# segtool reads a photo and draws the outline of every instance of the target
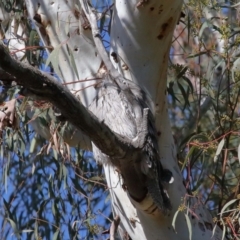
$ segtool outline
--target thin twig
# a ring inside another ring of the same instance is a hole
[[[81,82],[85,82],[97,80],[102,80],[102,78],[90,78],[90,79],[76,80],[77,81],[67,82],[62,84],[63,86],[67,85],[74,84]]]

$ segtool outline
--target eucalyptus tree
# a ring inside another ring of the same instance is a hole
[[[66,178],[69,174],[65,165],[73,153],[69,146],[77,146],[83,150],[92,150],[95,158],[103,167],[108,189],[111,197],[113,218],[109,232],[111,239],[209,239],[213,236],[216,239],[224,238],[222,231],[213,221],[211,216],[197,195],[191,192],[183,179],[179,166],[176,147],[172,134],[168,112],[168,98],[167,93],[172,91],[171,85],[167,85],[167,74],[174,29],[184,16],[181,12],[183,2],[175,0],[167,1],[163,0],[139,1],[91,2],[81,0],[63,1],[28,0],[24,1],[2,1],[1,6],[2,41],[0,49],[2,58],[0,65],[3,71],[1,77],[4,83],[21,86],[20,95],[25,97],[15,110],[16,100],[6,101],[2,109],[0,129],[8,134],[7,127],[17,128],[16,112],[22,117],[23,108],[29,121],[24,122],[25,127],[29,122],[36,132],[49,141],[43,148],[38,141],[36,146],[31,146],[30,153],[38,150],[37,156],[49,153],[51,147],[63,160],[59,165],[60,172],[67,186]],[[11,217],[10,204],[5,204],[9,214],[8,219],[18,237],[25,231],[33,232],[32,237],[38,238],[38,224],[41,220],[35,221],[35,231],[30,223],[26,226],[19,226]],[[44,48],[48,55],[44,63],[51,72],[51,76],[37,69],[42,67],[38,60]],[[64,238],[64,234],[57,225],[54,238]],[[178,78],[183,77],[188,68],[179,68]],[[187,100],[186,93],[182,85],[178,84],[184,99]],[[69,223],[71,232],[78,220],[74,219]],[[216,155],[220,154],[224,144],[219,144]],[[193,88],[190,80],[185,76],[186,83]],[[32,175],[35,171],[36,161],[32,166]],[[201,55],[200,51],[195,55],[189,56],[193,58]],[[183,162],[183,168],[190,166]],[[196,6],[190,0],[189,5]],[[185,159],[191,158],[189,153]],[[198,4],[205,9],[205,5]],[[74,239],[80,238],[77,234]],[[208,27],[204,26],[202,32]],[[5,135],[6,140],[10,135]],[[87,191],[82,188],[82,193]]]

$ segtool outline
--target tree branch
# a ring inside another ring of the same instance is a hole
[[[0,54],[1,56],[0,67],[16,78],[15,80],[17,84],[27,88],[31,93],[49,101],[60,110],[67,120],[84,133],[89,136],[96,146],[103,152],[112,158],[117,157],[118,159],[125,156],[126,152],[132,148],[110,130],[110,128],[103,123],[105,122],[99,122],[97,118],[81,104],[69,90],[58,82],[51,76],[21,62],[12,58],[1,40],[0,45]]]

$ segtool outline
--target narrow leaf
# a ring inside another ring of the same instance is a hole
[[[179,210],[177,210],[174,215],[172,222],[172,225],[175,231],[176,228],[175,227],[177,216],[179,212]]]
[[[228,207],[238,200],[239,199],[232,199],[232,200],[226,203],[223,207],[220,213],[220,216],[222,216],[222,215]]]
[[[33,232],[35,230],[32,230],[28,229],[30,230],[26,229],[21,231],[25,233]]]
[[[208,28],[212,28],[213,27],[212,24],[207,21],[205,21],[202,25],[199,31],[199,38],[201,38],[205,29]]]
[[[57,240],[59,234],[59,230],[57,230],[54,234],[52,240]]]
[[[182,94],[185,101],[184,105],[184,109],[186,105],[187,107],[187,105],[190,106],[190,104],[188,98],[189,97],[183,86],[178,82],[177,83],[179,88]]]
[[[38,222],[36,219],[34,229],[34,233],[35,239],[38,239]]]
[[[223,147],[225,142],[225,138],[223,138],[218,145],[216,153],[214,158],[214,162],[216,162],[220,153],[221,153]]]
[[[182,80],[183,78],[187,83],[191,90],[192,95],[194,91],[194,89],[192,83],[189,78],[185,77],[187,76],[182,76]]]
[[[50,63],[50,61],[56,74],[60,77],[62,76],[62,75],[59,69],[59,57],[60,49],[61,45],[60,45],[56,47],[55,48],[51,53],[50,53],[48,57],[45,65],[47,66],[44,68],[47,68]]]
[[[182,172],[185,167],[187,163],[189,158],[192,154],[195,148],[195,146],[192,146],[189,151],[186,157],[182,166],[181,170]]]
[[[15,235],[16,235],[17,239],[20,239],[20,235],[16,224],[12,219],[7,218],[7,219],[10,223]]]
[[[239,143],[238,150],[238,158],[240,164],[240,145]]]
[[[226,232],[226,227],[224,221],[221,219],[223,227],[222,238],[222,240],[226,239],[225,238]]]
[[[236,7],[240,5],[240,3],[238,3],[231,6],[232,7]]]
[[[186,72],[188,69],[188,67],[186,66],[184,67],[183,67],[176,77],[178,79],[180,79],[182,76],[183,78],[183,76]]]
[[[217,227],[217,224],[215,224],[215,225],[212,232],[212,237],[211,237],[212,239],[214,235]]]
[[[33,161],[32,168],[32,172],[31,170],[32,176],[34,174],[36,167],[34,162]]]
[[[63,172],[64,185],[64,189],[66,189],[67,185],[67,181],[68,171],[65,165],[63,164],[62,172]]]
[[[188,228],[189,232],[189,240],[192,240],[192,225],[189,217],[186,213],[185,216]]]

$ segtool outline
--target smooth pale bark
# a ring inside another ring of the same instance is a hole
[[[170,123],[167,110],[166,87],[168,59],[172,36],[176,23],[179,19],[181,9],[182,1],[154,1],[150,1],[141,7],[137,7],[138,1],[116,1],[112,23],[111,32],[111,46],[110,55],[113,51],[118,57],[118,63],[112,59],[115,64],[123,75],[128,78],[137,83],[148,92],[152,100],[155,114],[157,129],[159,132],[159,148],[163,166],[172,170],[175,180],[175,182],[167,188],[173,206],[173,210],[168,218],[156,213],[156,216],[144,214],[140,209],[144,209],[151,205],[151,199],[145,199],[143,204],[133,203],[138,208],[135,208],[131,205],[125,192],[121,188],[121,183],[112,189],[112,198],[115,199],[114,203],[125,203],[120,206],[113,204],[114,212],[123,218],[122,207],[128,219],[135,219],[135,229],[131,224],[123,223],[125,228],[133,239],[139,239],[138,232],[143,239],[142,230],[146,239],[189,239],[189,230],[183,213],[179,213],[176,224],[176,234],[172,227],[173,216],[177,210],[181,203],[181,198],[186,196],[186,190],[182,182],[182,177],[177,162],[175,146],[172,135]],[[213,224],[210,214],[200,205],[194,212],[200,219],[196,219],[189,213],[189,217],[192,221],[192,233],[195,239],[210,239],[212,235]],[[117,180],[117,175],[114,179],[114,173],[108,165],[104,170],[110,174],[107,178],[109,186],[116,186]],[[217,239],[221,237],[221,231],[215,235]],[[192,204],[196,203],[196,200],[190,199]]]
[[[189,230],[183,213],[179,212],[176,222],[176,233],[172,227],[173,216],[181,203],[181,198],[186,196],[186,190],[182,182],[181,174],[177,164],[176,153],[171,131],[167,110],[166,88],[168,56],[173,30],[180,14],[182,1],[175,0],[138,2],[134,1],[116,1],[111,29],[111,50],[117,54],[119,60],[118,69],[127,78],[137,83],[147,91],[152,101],[159,137],[159,146],[162,164],[173,172],[175,182],[167,188],[173,207],[172,212],[167,216],[163,216],[159,211],[151,212],[152,199],[148,196],[140,203],[132,200],[123,189],[118,174],[112,166],[105,166],[105,172],[112,199],[113,213],[120,216],[120,235],[124,236],[125,229],[132,239],[185,239],[189,239]],[[67,43],[72,50],[80,79],[95,77],[100,68],[101,61],[96,53],[89,30],[82,30],[82,25],[74,14],[79,1],[72,2],[60,1],[34,1],[26,0],[29,13],[32,19],[38,13],[42,20],[42,31],[38,30],[45,45],[51,44],[55,49],[61,46],[58,63],[64,83],[76,81],[77,77],[74,71],[66,47]],[[212,235],[213,225],[210,214],[199,203],[193,211],[198,218],[194,217],[188,212],[191,222],[193,239],[210,239]],[[94,89],[79,91],[81,100],[87,107],[97,93]],[[72,85],[67,85],[70,90],[75,91],[87,86],[83,83],[79,83]],[[189,198],[189,207],[197,203],[197,199]],[[221,233],[218,228],[215,233],[215,239],[221,239]],[[76,34],[76,28],[80,29],[80,35]],[[143,211],[149,208],[149,214]],[[68,33],[72,36],[68,39]]]
[[[101,69],[101,60],[94,45],[90,28],[84,29],[85,20],[83,20],[82,11],[78,0],[69,1],[62,1],[26,0],[26,4],[29,16],[36,25],[36,28],[45,46],[52,47],[55,55],[52,60],[55,64],[53,62],[54,69],[62,81],[74,95],[78,97],[84,106],[88,106],[92,101],[96,95],[96,90],[94,86],[99,80],[95,79],[99,77]],[[89,139],[82,132],[77,130],[71,125],[69,125],[64,137],[65,141],[72,146],[77,145],[88,150],[91,150],[91,145]],[[40,122],[35,120],[35,128],[40,128]],[[48,139],[50,136],[49,131],[46,135]],[[87,79],[93,79],[88,81],[83,81]],[[76,69],[71,66],[76,65]],[[37,22],[33,20],[37,18]]]
[[[91,29],[83,29],[84,22],[80,5],[78,0],[68,1],[62,1],[26,0],[26,4],[30,18],[33,19],[40,19],[38,22],[34,21],[45,45],[53,47],[53,50],[59,49],[59,54],[56,54],[56,58],[54,61],[58,62],[60,76],[59,76],[64,83],[75,82],[67,85],[72,92],[81,99],[81,102],[86,106],[88,106],[96,95],[96,90],[92,87],[87,87],[94,84],[98,81],[96,80],[81,82],[77,82],[78,80],[91,79],[96,78],[101,64],[101,60],[94,45],[92,38]],[[77,68],[78,75],[72,66],[73,62],[71,59],[71,54],[68,53],[71,52]]]

